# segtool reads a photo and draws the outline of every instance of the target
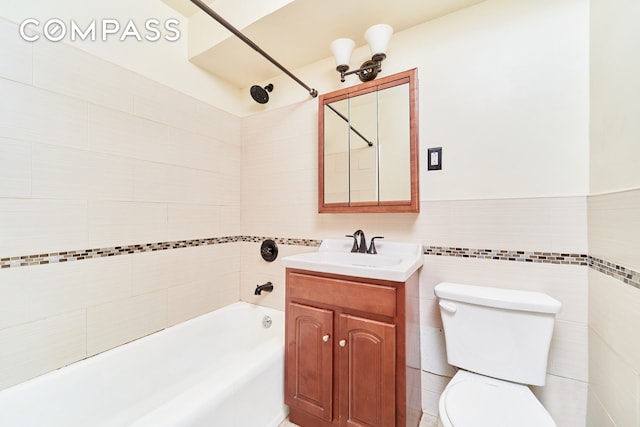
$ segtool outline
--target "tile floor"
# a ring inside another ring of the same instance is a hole
[[[437,427],[437,418],[427,414],[423,414],[419,427]],[[281,423],[279,427],[300,427],[297,425],[292,423],[287,419]]]

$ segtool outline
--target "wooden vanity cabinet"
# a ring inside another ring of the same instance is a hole
[[[359,278],[293,269],[287,269],[286,278],[285,402],[290,408],[290,421],[303,427],[332,426],[417,427],[421,415],[419,355],[417,273],[404,283]],[[415,361],[414,366],[407,366],[407,358]],[[411,290],[412,297],[407,297],[407,289]],[[414,327],[408,328],[407,323],[413,323]]]

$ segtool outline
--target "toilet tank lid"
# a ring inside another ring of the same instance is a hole
[[[441,282],[434,289],[435,295],[443,299],[479,305],[506,309],[556,314],[560,312],[561,308],[561,303],[557,300],[546,294],[539,292],[498,288],[447,282]]]

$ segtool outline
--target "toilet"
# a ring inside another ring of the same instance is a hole
[[[435,286],[434,293],[438,297],[444,332],[448,364],[460,368],[448,384],[440,397],[438,422],[440,427],[555,427],[555,423],[548,412],[529,389],[528,385],[544,386],[545,382],[549,349],[556,315],[561,310],[561,302],[543,293],[443,282]]]

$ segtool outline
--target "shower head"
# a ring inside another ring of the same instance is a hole
[[[271,92],[273,89],[273,84],[269,84],[263,88],[263,87],[257,85],[253,85],[250,89],[250,93],[253,99],[257,102],[261,104],[265,104],[269,101],[269,97],[268,92]]]

